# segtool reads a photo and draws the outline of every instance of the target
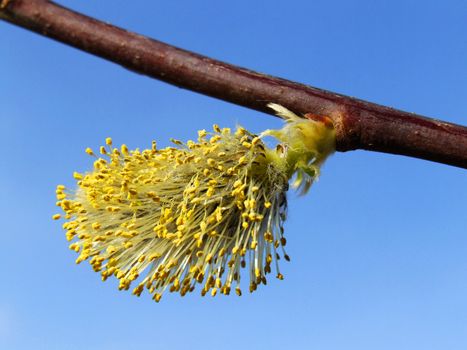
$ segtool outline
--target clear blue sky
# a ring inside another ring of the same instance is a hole
[[[87,264],[76,266],[60,226],[50,218],[56,211],[54,193],[56,183],[73,184],[72,171],[89,169],[92,161],[84,153],[85,147],[98,147],[108,135],[132,148],[149,146],[153,138],[166,145],[169,138],[189,139],[201,128],[208,128],[215,122],[232,128],[237,122],[256,132],[280,125],[275,118],[161,83],[5,23],[0,23],[0,150],[0,206],[1,230],[0,349],[68,350],[81,349],[238,349],[455,350],[467,349],[467,171],[416,159],[360,151],[334,155],[323,168],[322,177],[307,197],[290,196],[289,219],[286,226],[291,263],[283,264],[284,281],[275,280],[251,295],[201,298],[197,292],[184,298],[167,294],[158,305],[145,295],[139,299],[126,292],[118,292],[114,280],[103,283]],[[467,2],[462,0],[320,1],[68,1],[62,3],[116,25],[192,50],[239,65],[390,106],[467,125]]]

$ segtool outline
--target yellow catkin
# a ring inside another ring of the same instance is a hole
[[[282,130],[269,130],[257,136],[240,127],[233,133],[228,129],[214,125],[212,133],[202,129],[198,133],[198,142],[171,140],[175,146],[159,149],[154,141],[148,150],[131,150],[125,145],[115,148],[110,137],[99,149],[100,158],[88,147],[85,152],[97,158],[93,170],[85,173],[74,173],[78,189],[69,192],[63,185],[57,186],[56,195],[67,221],[63,226],[67,230],[66,237],[71,240],[70,249],[78,253],[77,263],[87,260],[104,280],[113,276],[119,279],[119,289],[128,291],[132,283],[137,285],[131,289],[137,297],[147,290],[158,303],[165,291],[176,292],[183,296],[193,291],[198,284],[202,295],[230,294],[231,287],[241,296],[240,275],[249,276],[250,291],[255,291],[259,284],[266,284],[266,275],[272,272],[271,265],[276,266],[276,278],[283,279],[278,263],[281,256],[288,261],[290,257],[284,252],[285,241],[283,224],[286,218],[288,180],[297,173],[296,187],[306,191],[318,172],[318,167],[333,150],[334,131],[325,124],[303,119],[272,105],[288,122]],[[279,147],[270,150],[263,141],[263,136],[275,136],[280,142]],[[57,213],[52,219],[58,220],[63,216]]]

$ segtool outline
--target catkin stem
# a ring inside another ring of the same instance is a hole
[[[125,30],[69,10],[50,1],[40,0],[3,0],[0,4],[0,18],[7,21],[116,63],[136,72],[158,79],[177,86],[270,114],[274,113],[266,107],[268,102],[274,102],[298,113],[311,113],[321,116],[329,116],[333,121],[336,128],[336,147],[339,152],[361,149],[404,155],[438,162],[460,167],[467,168],[467,128],[457,125],[412,114],[286,80],[262,74],[202,56]]]

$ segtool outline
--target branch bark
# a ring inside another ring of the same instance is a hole
[[[270,114],[274,112],[266,107],[268,102],[278,103],[297,113],[310,113],[323,116],[329,116],[333,121],[337,132],[336,147],[339,152],[360,149],[410,156],[461,167],[467,169],[467,128],[462,126],[424,117],[282,79],[262,74],[196,54],[125,30],[83,15],[46,0],[0,0],[0,19],[30,30],[116,63],[136,72],[158,79],[177,86]]]

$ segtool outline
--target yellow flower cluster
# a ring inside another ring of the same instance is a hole
[[[282,279],[278,263],[279,258],[290,260],[284,249],[285,243],[283,224],[286,217],[286,193],[290,176],[297,171],[297,160],[291,163],[287,156],[287,144],[281,144],[275,149],[267,148],[261,138],[240,127],[234,132],[214,125],[212,133],[201,129],[197,142],[172,140],[174,146],[158,150],[154,141],[151,149],[130,151],[125,144],[115,149],[109,137],[97,154],[89,148],[85,152],[95,158],[93,170],[85,174],[73,173],[79,188],[70,191],[60,184],[56,189],[57,203],[64,212],[66,236],[71,243],[69,248],[79,253],[76,263],[88,260],[96,272],[100,272],[103,280],[114,275],[119,281],[119,289],[128,290],[133,283],[133,294],[139,296],[146,288],[158,302],[166,290],[184,295],[200,284],[202,295],[222,293],[228,295],[233,288],[238,296],[242,293],[240,283],[241,270],[248,265],[249,289],[252,293],[260,283],[266,284],[266,275],[270,273],[274,263],[277,278]],[[308,155],[299,161],[307,166],[317,158],[316,151],[312,158]],[[318,173],[307,171],[311,179]],[[56,214],[52,218],[59,219],[62,215]]]

